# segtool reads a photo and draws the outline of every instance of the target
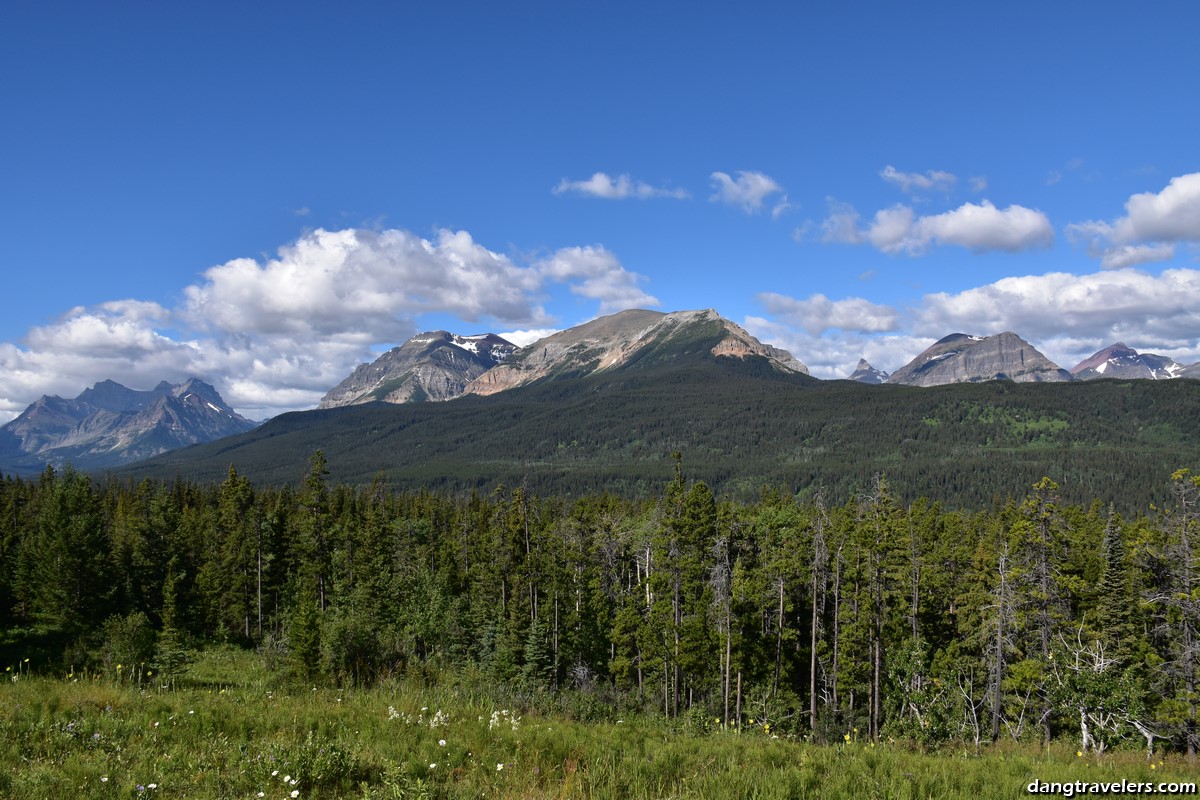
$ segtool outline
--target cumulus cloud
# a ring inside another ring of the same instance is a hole
[[[1185,364],[1200,360],[1200,271],[1191,269],[1168,269],[1158,276],[1130,268],[1083,275],[1060,273],[1005,278],[994,283],[955,294],[932,294],[925,297],[913,323],[915,332],[937,337],[953,331],[988,334],[1008,330],[1017,331],[1056,363],[1068,369],[1105,346],[1121,340],[1140,351],[1167,355]]]
[[[965,203],[957,209],[934,215],[918,216],[910,206],[899,204],[877,212],[868,226],[862,227],[859,213],[848,205],[832,200],[830,212],[822,225],[823,241],[856,244],[865,242],[888,254],[906,253],[910,255],[921,255],[933,245],[957,245],[978,253],[995,251],[1016,252],[1048,246],[1053,243],[1053,228],[1043,212],[1013,204],[1002,211],[985,199],[979,204]]]
[[[525,347],[534,342],[559,332],[562,329],[554,328],[535,328],[537,329],[514,330],[501,332],[497,332],[497,335],[506,340],[519,347]]]
[[[1166,249],[1173,242],[1200,242],[1200,172],[1174,177],[1159,193],[1147,192],[1132,195],[1125,203],[1126,215],[1110,222],[1094,220],[1071,224],[1066,229],[1071,240],[1087,245],[1090,255],[1101,259],[1103,265],[1117,267],[1172,258],[1175,251]]]
[[[1184,364],[1200,361],[1200,269],[1172,269],[1155,276],[1129,268],[1082,275],[1063,273],[1011,277],[957,293],[928,293],[912,308],[897,311],[856,297],[832,301],[820,294],[801,300],[765,292],[757,297],[769,316],[748,318],[744,327],[766,342],[788,349],[819,377],[846,377],[862,356],[878,368],[894,372],[937,339],[955,331],[985,336],[1014,330],[1053,361],[1068,369],[1109,344],[1122,340],[1138,350],[1168,356]]]
[[[656,306],[660,304],[659,300],[638,288],[637,283],[644,281],[644,277],[625,270],[613,254],[602,247],[572,247],[561,249],[536,265],[538,272],[554,282],[570,284],[571,292],[584,297],[600,301],[600,314],[606,314],[630,308]]]
[[[931,170],[924,173],[908,173],[900,171],[888,164],[879,174],[882,179],[899,187],[904,193],[909,194],[919,190],[930,191],[949,192],[954,188],[957,178],[954,174],[943,171]]]
[[[1132,195],[1125,205],[1127,216],[1119,219],[1113,225],[1115,239],[1122,242],[1179,241],[1200,241],[1200,173],[1194,173],[1170,179],[1168,186],[1158,193],[1149,192]]]
[[[901,333],[878,335],[870,335],[857,331],[836,330],[819,335],[760,316],[746,316],[741,325],[762,342],[787,350],[806,365],[813,376],[823,379],[845,379],[854,371],[860,358],[864,358],[878,369],[892,371],[906,363],[916,354],[928,347],[933,340]]]
[[[976,252],[1000,250],[1014,252],[1049,246],[1053,241],[1053,229],[1048,219],[1042,212],[1012,204],[1002,211],[984,199],[980,205],[965,203],[957,209],[934,216],[922,217],[915,226],[917,238],[922,248],[930,241],[959,245]]]
[[[830,329],[865,332],[879,332],[895,330],[898,320],[898,312],[890,306],[876,304],[862,298],[852,297],[834,301],[819,293],[804,299],[797,299],[775,293],[766,292],[757,295],[758,302],[771,314],[781,318],[791,325],[802,329],[813,335],[818,335]]]
[[[420,314],[449,314],[463,320],[529,329],[547,327],[555,321],[541,305],[550,286],[562,284],[581,297],[597,302],[601,314],[634,306],[658,305],[658,301],[637,286],[644,278],[624,268],[614,254],[600,247],[568,247],[522,265],[475,242],[468,232],[443,230],[429,240],[404,230],[318,229],[283,247],[270,260],[236,259],[207,269],[198,282],[184,289],[182,304],[173,310],[152,302],[125,300],[72,310],[53,323],[31,329],[22,345],[0,343],[0,419],[13,416],[44,392],[71,397],[95,381],[111,378],[137,389],[195,376],[211,381],[242,414],[260,418],[284,411],[314,406],[323,394],[373,353],[371,348],[401,342],[416,332]]]
[[[687,199],[690,195],[686,190],[655,187],[642,181],[636,181],[626,174],[613,177],[603,172],[596,172],[589,179],[573,181],[563,178],[552,190],[552,194],[575,194],[607,199],[625,199],[629,198],[646,199],[661,197],[679,199]]]
[[[990,284],[954,294],[938,293],[925,296],[916,320],[916,330],[932,336],[956,330],[991,333],[1010,329],[1031,337],[1080,336],[1116,340],[1125,337],[1162,341],[1162,337],[1190,340],[1200,339],[1200,270],[1173,269],[1156,276],[1131,268],[1081,275],[1058,272],[1034,276],[1009,277]]]
[[[737,206],[747,213],[756,213],[762,209],[766,198],[774,194],[783,193],[785,189],[773,179],[761,172],[755,171],[738,171],[735,178],[724,172],[712,172],[710,178],[715,191],[710,197],[711,201]],[[786,210],[786,197],[784,199],[784,210]]]
[[[1139,264],[1171,260],[1175,255],[1175,247],[1171,244],[1161,244],[1157,245],[1124,245],[1107,249],[1101,256],[1101,268],[1106,269],[1121,269]]]
[[[11,343],[0,343],[0,423],[15,416],[40,395],[48,393],[74,396],[89,384],[118,375],[138,384],[140,388],[150,388],[163,379],[182,378],[179,367],[189,362],[195,353],[190,342],[174,340],[156,331],[156,327],[167,320],[169,312],[158,304],[128,300],[106,303],[93,308],[74,307],[53,323],[31,329],[24,348]]]

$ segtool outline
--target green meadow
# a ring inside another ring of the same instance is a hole
[[[516,696],[466,673],[380,683],[364,690],[280,684],[259,654],[220,646],[201,652],[171,690],[156,685],[154,677],[122,665],[108,674],[38,674],[36,666],[18,663],[0,689],[0,796],[15,800],[57,798],[764,798],[961,798],[1022,797],[1029,782],[1195,782],[1198,770],[1177,754],[1148,760],[1143,752],[1125,751],[1079,755],[1068,746],[998,745],[979,749],[959,743],[928,751],[898,740],[871,744],[851,729],[838,745],[820,745],[777,735],[746,717],[739,728],[724,729],[716,720],[691,715],[669,720],[640,713],[588,722],[569,697],[550,693]]]

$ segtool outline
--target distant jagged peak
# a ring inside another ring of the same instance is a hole
[[[443,330],[420,332],[401,345],[390,349],[373,362],[360,365],[346,378],[326,393],[318,407],[331,408],[373,402],[401,403],[428,400],[446,400],[459,396],[470,380],[503,362],[518,349],[514,344],[493,333],[462,335]]]
[[[1171,379],[1179,377],[1188,377],[1185,366],[1168,357],[1149,353],[1141,353],[1122,342],[1118,342],[1104,348],[1085,359],[1070,370],[1077,379],[1086,380],[1101,378],[1132,379]]]
[[[137,410],[149,406],[162,397],[169,397],[181,398],[190,393],[202,395],[205,400],[223,405],[219,392],[210,384],[196,377],[191,377],[177,384],[172,384],[165,380],[160,381],[152,390],[142,390],[132,389],[112,379],[103,380],[82,391],[73,401],[86,407],[120,413]]]
[[[874,367],[864,358],[860,358],[855,370],[846,378],[849,380],[874,385],[885,383],[889,377],[889,373]]]
[[[70,400],[44,395],[15,419],[1,428],[8,435],[9,449],[0,448],[0,458],[24,468],[38,464],[60,464],[72,460],[77,466],[89,468],[108,466],[145,458],[178,447],[208,441],[250,429],[256,425],[231,409],[213,386],[195,377],[175,385],[163,380],[150,390],[133,390],[113,380],[102,380]]]

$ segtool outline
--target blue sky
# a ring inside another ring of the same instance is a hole
[[[633,305],[670,310],[711,307],[800,358],[819,377],[845,376],[863,355],[880,369],[896,369],[942,334],[1016,331],[1064,367],[1117,340],[1188,363],[1200,360],[1200,52],[1195,45],[1200,9],[1189,3],[946,3],[738,4],[528,3],[38,3],[14,0],[0,8],[0,213],[3,313],[0,317],[0,421],[46,392],[70,396],[107,377],[138,388],[195,375],[209,379],[240,411],[256,418],[310,406],[359,363],[420,330],[547,332]]]

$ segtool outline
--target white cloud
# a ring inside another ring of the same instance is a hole
[[[1053,229],[1048,219],[1042,212],[1014,204],[1001,211],[984,199],[980,205],[965,203],[957,209],[934,216],[922,217],[915,226],[922,248],[930,241],[959,245],[976,252],[982,252],[999,250],[1013,252],[1048,246],[1053,242]]]
[[[911,253],[923,251],[927,245],[927,241],[923,242],[913,238],[915,213],[912,208],[902,205],[898,205],[878,211],[865,234],[866,240],[882,252],[895,253],[906,249]]]
[[[758,294],[757,299],[770,314],[780,317],[792,325],[803,329],[811,334],[818,335],[829,329],[866,332],[881,332],[894,330],[898,320],[898,313],[893,307],[873,303],[862,298],[853,297],[834,301],[819,293],[804,299],[797,299],[775,293],[766,292]]]
[[[554,328],[535,328],[537,329],[516,330],[501,332],[497,332],[497,335],[506,340],[519,347],[525,347],[534,342],[559,332],[562,329]]]
[[[1132,195],[1125,203],[1126,215],[1111,222],[1093,220],[1067,225],[1067,233],[1072,240],[1086,245],[1090,255],[1101,259],[1103,266],[1121,266],[1172,258],[1174,250],[1168,251],[1168,244],[1179,242],[1200,242],[1200,173],[1192,173],[1172,178],[1166,187],[1157,193],[1148,192]]]
[[[956,294],[938,293],[925,296],[912,324],[917,333],[936,337],[955,331],[987,334],[1015,330],[1060,364],[1068,368],[1105,345],[1120,341],[1147,352],[1170,350],[1193,362],[1200,357],[1200,270],[1172,268],[1157,276],[1129,268],[1082,275],[1065,273],[1012,277]]]
[[[1171,260],[1175,254],[1175,247],[1171,244],[1160,244],[1158,245],[1125,245],[1108,249],[1102,254],[1101,263],[1102,269],[1121,269],[1139,264]]]
[[[644,278],[623,268],[613,254],[602,247],[572,247],[560,249],[550,257],[535,265],[539,272],[554,282],[570,284],[572,292],[581,296],[600,301],[600,313],[605,314],[631,308],[641,308],[660,305],[658,299],[642,291],[637,285]]]
[[[881,251],[892,254],[904,252],[910,255],[921,255],[932,245],[958,245],[977,253],[996,251],[1015,252],[1049,246],[1053,240],[1053,229],[1048,219],[1042,212],[1016,205],[1000,210],[984,199],[981,204],[965,203],[957,209],[940,214],[918,217],[911,207],[900,204],[878,211],[866,229],[860,227],[860,216],[852,207],[835,201],[831,202],[831,211],[822,225],[824,241],[846,243],[868,242]]]
[[[876,368],[891,371],[901,366],[932,343],[931,339],[915,337],[906,334],[866,335],[857,331],[834,331],[817,335],[760,316],[747,316],[741,324],[747,331],[765,343],[787,350],[806,365],[813,376],[823,379],[845,379],[854,371],[860,358],[864,358]]]
[[[974,176],[969,179],[970,189],[973,193],[981,193],[988,188],[988,182],[986,177],[982,176]]]
[[[433,310],[454,314],[471,322],[487,316],[507,322],[546,321],[546,314],[531,296],[542,284],[539,274],[477,244],[467,232],[441,230],[433,242],[402,230],[377,231],[358,229],[333,231],[318,229],[302,236],[296,243],[280,248],[278,257],[261,264],[253,259],[239,259],[205,270],[203,283],[185,288],[187,316],[197,327],[231,333],[243,332],[389,340],[410,329],[411,316]]]
[[[1169,356],[1186,365],[1200,360],[1200,269],[1173,269],[1156,276],[1129,268],[1082,275],[1063,273],[1012,277],[957,293],[935,293],[924,296],[915,307],[900,312],[856,297],[833,301],[821,295],[799,300],[768,292],[757,296],[770,317],[749,317],[743,325],[762,340],[789,350],[819,377],[846,377],[862,356],[878,368],[894,372],[937,339],[954,332],[987,335],[1014,330],[1058,365],[1068,369],[1109,344],[1122,340],[1139,351]]]
[[[897,186],[906,194],[911,193],[916,190],[948,192],[952,190],[957,180],[956,175],[944,171],[930,170],[924,173],[908,173],[900,171],[888,164],[879,174],[882,179]]]
[[[865,235],[859,230],[860,215],[850,204],[840,201],[835,198],[830,197],[826,199],[829,207],[829,213],[821,225],[822,234],[821,238],[823,242],[848,244],[857,244],[863,241]]]
[[[625,199],[629,198],[646,199],[661,197],[680,199],[687,199],[690,195],[686,190],[655,187],[642,181],[635,181],[626,173],[614,178],[603,172],[596,172],[589,179],[573,181],[563,178],[551,191],[555,194],[576,194],[607,199]]]
[[[1127,216],[1116,221],[1114,225],[1117,240],[1121,242],[1139,241],[1144,242],[1200,241],[1200,172],[1171,178],[1170,184],[1157,194],[1148,192],[1132,195],[1126,203]]]
[[[176,381],[195,376],[210,381],[241,413],[257,418],[315,405],[322,395],[372,354],[373,346],[400,343],[416,332],[420,314],[449,314],[469,323],[483,321],[528,329],[546,327],[555,321],[540,304],[550,285],[564,285],[577,295],[597,302],[601,313],[633,306],[657,305],[658,301],[637,287],[643,277],[625,269],[613,253],[599,247],[565,248],[525,266],[480,245],[467,232],[443,230],[430,240],[402,230],[314,230],[279,250],[275,259],[237,259],[207,269],[199,282],[183,289],[184,302],[174,310],[149,302],[125,300],[72,310],[52,324],[32,328],[22,346],[0,342],[0,419],[13,416],[43,393],[73,397],[90,384],[110,378],[135,388],[150,388],[161,380]]]
[[[783,187],[773,179],[761,172],[755,171],[738,171],[735,178],[724,172],[716,171],[710,176],[715,192],[710,196],[710,200],[740,207],[747,213],[755,213],[761,210],[767,197],[784,191]]]

